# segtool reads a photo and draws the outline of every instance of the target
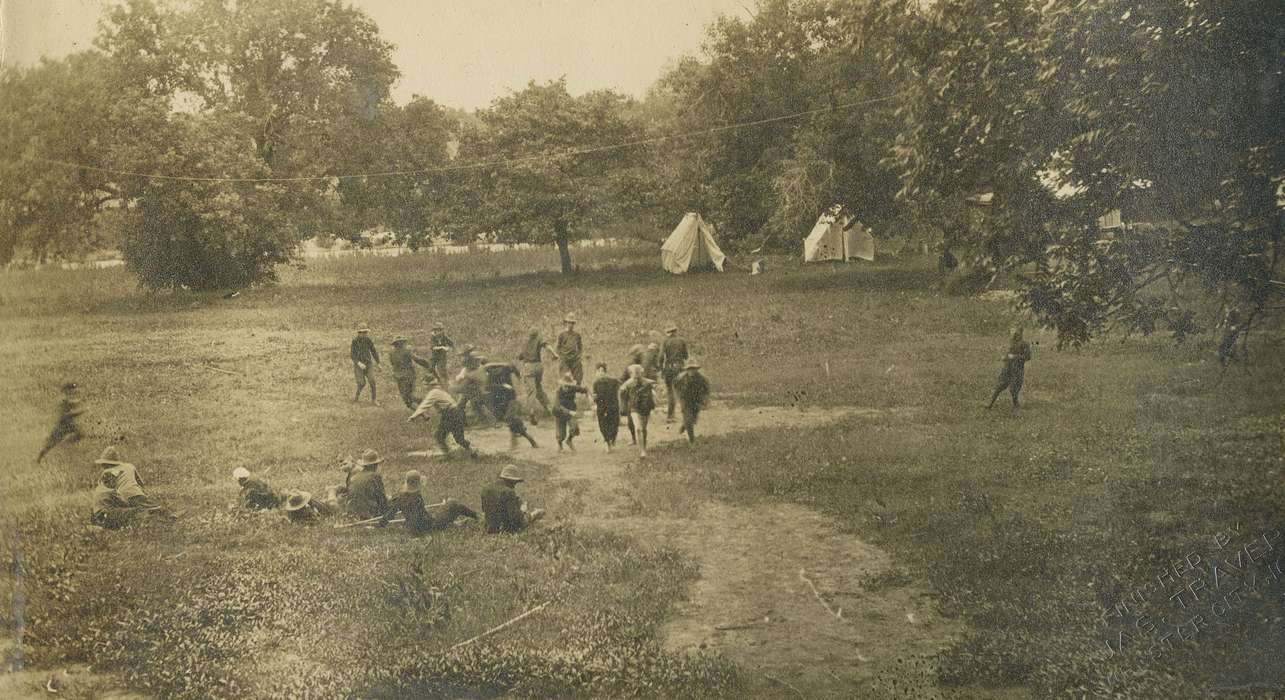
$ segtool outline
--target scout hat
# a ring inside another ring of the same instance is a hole
[[[404,491],[418,491],[421,485],[421,474],[416,470],[408,470],[405,475]]]
[[[67,382],[62,385],[62,391],[68,391],[73,390],[78,388],[78,385],[74,382]]]
[[[518,483],[524,481],[520,471],[515,465],[509,464],[503,468],[499,476],[500,479]]]
[[[362,467],[374,466],[379,464],[383,461],[375,450],[371,449],[366,449],[357,464]]]
[[[286,511],[291,512],[301,510],[307,506],[311,499],[311,493],[304,491],[296,491],[289,496],[284,507]]]
[[[99,458],[95,460],[95,464],[108,465],[117,465],[123,463],[115,446],[109,446],[104,449]]]
[[[696,360],[688,359],[684,366],[685,369],[698,369],[702,366],[698,362],[694,361]]]
[[[575,324],[577,321],[573,313],[569,313],[564,317],[563,322],[569,324]]]
[[[357,324],[357,332],[361,333],[362,332],[369,332],[370,330],[369,325],[364,322]]]
[[[664,331],[668,334],[676,333],[678,330],[678,326],[671,323]]]
[[[407,342],[407,338],[403,335],[398,334],[392,341],[392,344],[395,345]]]
[[[236,481],[243,479],[247,479],[251,477],[251,472],[247,469],[243,467],[237,467],[232,474],[233,479]]]
[[[434,322],[432,326],[432,330],[443,330],[444,328],[443,324],[440,322]]]

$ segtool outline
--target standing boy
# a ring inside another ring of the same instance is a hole
[[[526,378],[531,382],[533,394],[546,413],[550,411],[549,401],[542,384],[543,372],[543,353],[550,348],[538,329],[533,329],[518,356],[518,360],[523,363]]]
[[[583,343],[580,334],[575,330],[576,320],[572,314],[568,314],[564,319],[565,330],[558,336],[557,341],[555,355],[560,361],[560,372],[565,373],[570,372],[578,385],[583,379]]]
[[[445,384],[448,378],[447,369],[447,358],[449,350],[454,348],[454,342],[445,334],[443,324],[435,321],[432,328],[432,334],[430,338],[430,345],[431,349],[430,360],[431,365],[430,369],[440,382]]]
[[[377,390],[375,378],[375,368],[380,362],[378,353],[373,342],[369,336],[370,328],[363,323],[358,325],[356,337],[352,340],[350,353],[353,365],[356,387],[353,402],[359,401],[362,390],[369,383],[372,404],[377,405]]]
[[[1024,382],[1024,365],[1032,356],[1030,344],[1023,339],[1023,330],[1020,325],[1013,328],[1008,349],[1002,360],[1004,364],[995,389],[987,408],[992,408],[997,398],[1006,388],[1010,390],[1014,411],[1019,407],[1019,395]]]

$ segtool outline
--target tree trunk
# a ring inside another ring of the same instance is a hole
[[[567,224],[562,221],[555,222],[555,238],[559,253],[561,268],[562,275],[573,275],[573,271],[569,247],[569,234]]]

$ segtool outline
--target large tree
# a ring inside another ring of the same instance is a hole
[[[926,58],[898,148],[907,197],[956,201],[982,190],[995,193],[984,227],[972,229],[968,242],[975,261],[995,271],[1018,271],[1027,305],[1058,330],[1061,342],[1077,344],[1117,325],[1145,332],[1166,326],[1180,338],[1197,329],[1203,289],[1243,309],[1251,326],[1280,298],[1281,183],[1285,173],[1285,145],[1280,116],[1285,110],[1279,27],[1285,26],[1285,6],[1268,0],[1194,1],[1146,5],[1112,0],[1038,6],[1019,0],[950,0],[931,9],[936,50]],[[1126,220],[1146,222],[1117,231],[1099,231],[1097,217],[1120,208]]]
[[[8,263],[19,251],[40,260],[82,253],[112,242],[104,240],[99,218],[104,208],[121,208],[139,185],[137,179],[119,179],[103,169],[148,169],[148,155],[164,145],[158,138],[168,120],[169,107],[165,101],[137,91],[119,79],[120,74],[98,53],[77,53],[57,61],[43,61],[35,67],[0,69],[0,263]],[[88,168],[74,168],[49,162],[85,164]]]
[[[95,214],[105,207],[121,212],[125,256],[147,286],[204,288],[269,279],[274,265],[290,258],[301,236],[346,226],[355,230],[387,219],[385,207],[368,217],[338,215],[345,195],[365,195],[364,189],[342,186],[345,176],[372,164],[353,143],[379,137],[380,116],[390,114],[399,125],[405,116],[389,102],[389,87],[397,75],[388,45],[367,16],[340,0],[127,0],[106,12],[96,44],[101,52],[74,56],[25,71],[7,71],[0,79],[0,121],[4,126],[3,182],[0,186],[0,255],[8,257],[21,242],[39,254],[94,244]]]
[[[541,85],[532,83],[520,92],[496,100],[490,108],[478,112],[479,124],[464,125],[454,168],[448,175],[439,217],[443,228],[458,239],[473,240],[480,236],[506,242],[554,243],[559,249],[562,273],[571,274],[570,241],[621,214],[639,195],[643,157],[640,149],[615,147],[638,138],[639,128],[627,118],[629,100],[611,91],[597,91],[576,97],[568,93],[564,79]]]
[[[844,204],[868,223],[882,224],[900,215],[898,169],[887,163],[899,129],[897,94],[912,77],[910,62],[897,60],[916,42],[914,3],[901,0],[876,0],[858,3],[821,0],[769,0],[759,3],[753,19],[723,18],[711,26],[702,59],[688,58],[669,70],[647,96],[661,114],[659,132],[698,132],[729,124],[752,123],[671,143],[657,151],[660,203],[669,209],[700,209],[718,223],[731,244],[745,237],[784,249],[796,247],[817,215],[836,203]],[[808,111],[806,115],[778,120],[774,118]]]

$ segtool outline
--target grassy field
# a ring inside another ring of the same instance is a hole
[[[317,261],[230,301],[202,293],[149,296],[137,291],[125,270],[18,272],[0,276],[4,355],[4,513],[12,555],[8,625],[20,614],[28,633],[25,662],[42,665],[81,661],[123,676],[131,687],[168,697],[316,695],[737,696],[745,673],[720,659],[669,655],[657,644],[656,631],[697,574],[681,557],[562,521],[516,538],[488,538],[473,529],[412,541],[396,529],[374,533],[292,528],[274,516],[250,516],[235,510],[231,469],[242,465],[278,484],[318,491],[339,479],[335,456],[373,448],[390,456],[385,479],[392,488],[405,468],[426,470],[428,493],[471,501],[504,462],[496,456],[425,466],[400,457],[431,443],[421,426],[408,424],[386,371],[380,384],[383,407],[353,406],[347,348],[354,322],[367,321],[382,353],[396,332],[424,345],[432,321],[443,321],[454,339],[510,359],[533,326],[552,336],[568,310],[579,315],[589,360],[618,364],[641,332],[674,322],[683,327],[721,399],[744,405],[895,408],[882,419],[849,419],[824,427],[710,439],[697,452],[664,451],[631,472],[642,507],[665,512],[675,491],[736,501],[787,500],[821,509],[902,562],[905,579],[929,582],[943,611],[964,621],[967,633],[940,661],[942,688],[985,695],[1014,688],[1038,697],[1094,691],[1160,696],[1189,693],[1261,664],[1264,638],[1281,640],[1279,600],[1244,607],[1215,643],[1201,636],[1160,658],[1107,654],[1100,611],[1225,528],[1279,528],[1285,429],[1280,336],[1258,337],[1254,375],[1230,374],[1220,386],[1209,336],[1176,346],[1164,338],[1106,342],[1075,352],[1055,352],[1051,336],[1035,333],[1023,411],[983,410],[1013,312],[1003,304],[943,295],[926,259],[841,267],[776,263],[769,275],[666,275],[651,248],[577,250],[578,278],[562,279],[551,251]],[[186,513],[175,525],[151,524],[127,535],[86,529],[94,455],[112,442],[140,467],[153,492]],[[81,383],[90,438],[32,464],[53,419],[57,385],[69,378]],[[581,494],[536,478],[523,489],[560,516],[575,514]],[[445,648],[551,599],[542,615],[489,641],[444,655]]]

